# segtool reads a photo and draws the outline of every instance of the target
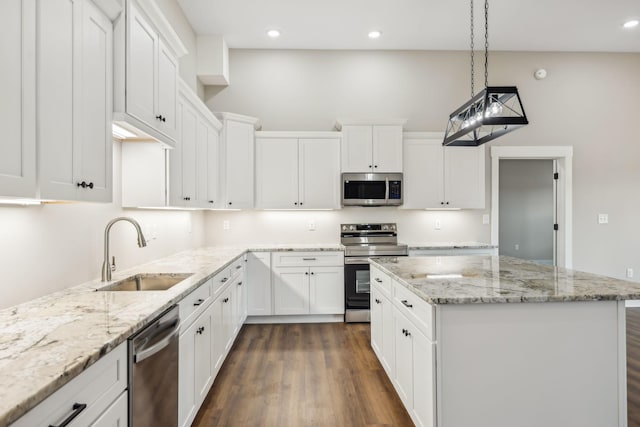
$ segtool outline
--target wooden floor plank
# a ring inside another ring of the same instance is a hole
[[[194,427],[245,426],[283,427],[308,426],[328,427],[347,426],[385,426],[394,427],[414,426],[410,418],[370,346],[370,328],[368,324],[328,323],[324,324],[244,325],[214,384],[193,423]]]

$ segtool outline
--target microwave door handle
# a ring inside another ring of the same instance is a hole
[[[387,177],[385,177],[385,204],[389,205],[389,178]]]

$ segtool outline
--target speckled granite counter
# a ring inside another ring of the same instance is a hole
[[[504,256],[452,256],[450,257],[400,257],[393,259],[373,259],[372,264],[391,275],[406,287],[431,304],[513,303],[533,302],[583,301],[640,299],[640,283],[636,283],[557,267],[553,267]]]
[[[499,246],[486,243],[476,242],[470,241],[468,242],[437,242],[415,243],[408,243],[408,250],[423,250],[446,249],[495,249]]]
[[[88,282],[0,311],[0,426],[4,426],[14,421],[80,373],[131,335],[141,329],[166,309],[179,301],[201,284],[231,264],[233,260],[248,250],[255,251],[340,251],[344,249],[341,245],[326,244],[322,245],[255,245],[198,249],[184,252],[132,268],[113,273],[113,282],[117,281],[137,273],[194,273],[191,277],[165,291],[125,292],[94,292],[106,285],[98,280]]]

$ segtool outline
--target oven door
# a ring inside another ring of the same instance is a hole
[[[370,276],[368,258],[359,258],[345,258],[344,275],[345,273],[345,310],[366,310],[370,308]]]

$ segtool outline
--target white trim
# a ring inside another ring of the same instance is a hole
[[[340,131],[343,126],[357,126],[392,125],[403,126],[407,123],[407,119],[369,119],[337,119],[334,126],[336,130]]]
[[[260,119],[253,117],[227,112],[214,112],[214,114],[220,121],[224,122],[225,120],[229,120],[238,122],[247,123],[253,125],[255,130],[259,130],[261,128]]]
[[[179,36],[154,0],[136,0],[139,7],[152,23],[159,32],[164,41],[166,41],[174,54],[179,58],[184,56],[189,53],[186,47]]]
[[[341,138],[342,136],[341,132],[333,131],[256,131],[255,134],[256,138],[317,138],[321,139],[326,138]]]
[[[618,301],[618,374],[618,427],[627,427],[628,418],[627,417],[627,365],[626,336],[626,314],[625,301]]]
[[[207,108],[207,107],[192,89],[188,85],[183,79],[179,77],[178,80],[179,81],[178,90],[179,94],[185,98],[217,131],[221,130],[223,126],[219,119],[215,115],[212,111]]]
[[[557,259],[558,265],[567,268],[572,268],[572,165],[573,146],[497,146],[491,148],[491,155],[492,165],[491,172],[492,176],[491,183],[492,188],[491,197],[491,244],[499,245],[499,160],[504,159],[551,159],[557,161],[559,175],[557,200],[558,212],[558,218],[560,226],[558,233],[557,250]]]
[[[329,314],[327,315],[283,315],[261,316],[248,316],[245,321],[245,324],[279,324],[302,323],[337,323],[344,322],[344,314]]]

